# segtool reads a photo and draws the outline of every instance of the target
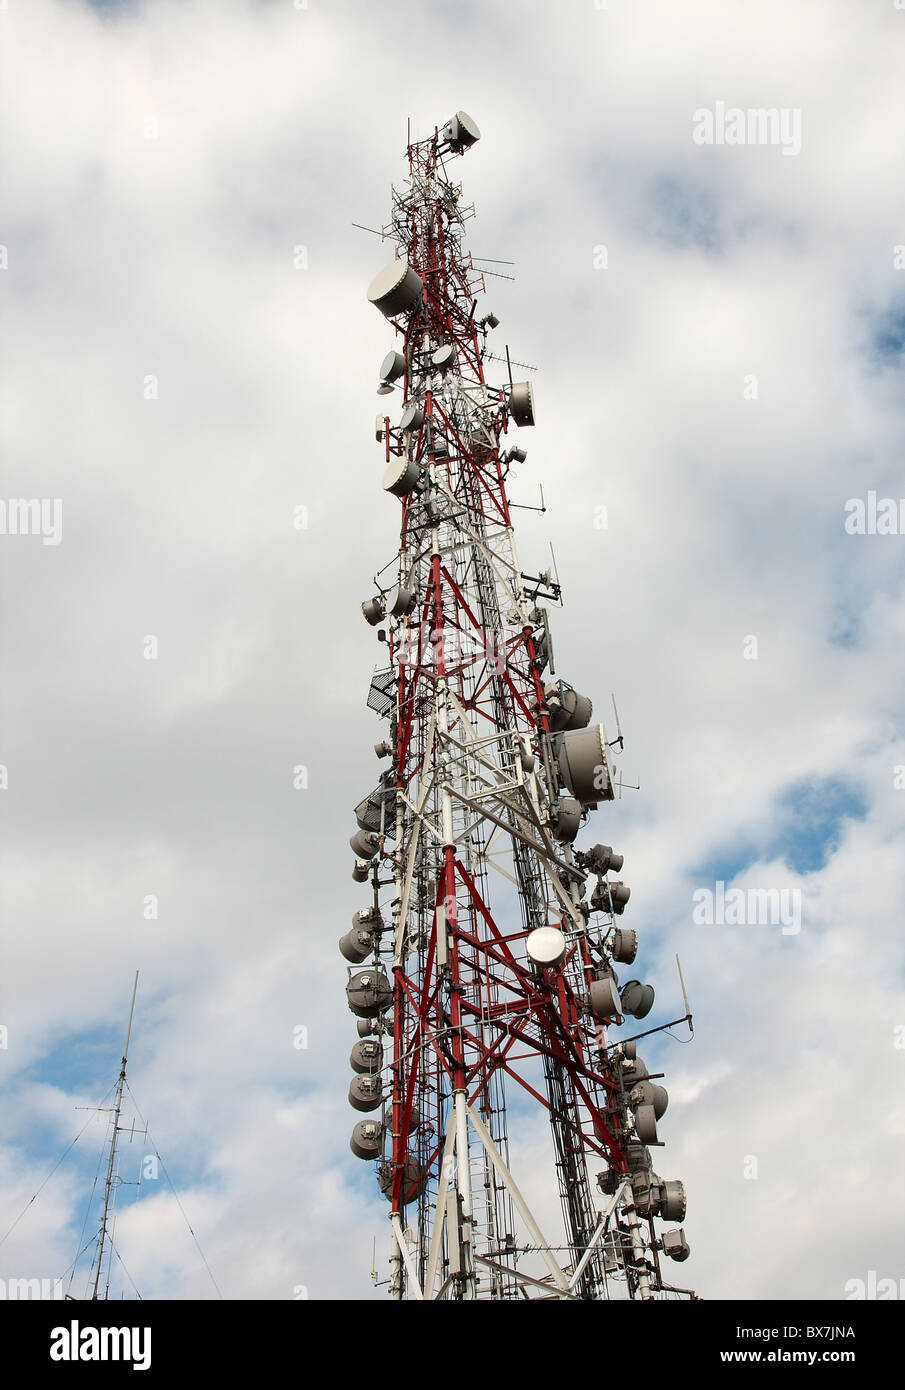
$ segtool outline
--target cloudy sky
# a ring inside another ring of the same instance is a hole
[[[373,388],[391,333],[364,293],[391,250],[351,223],[380,226],[405,167],[406,118],[420,137],[461,107],[477,118],[483,138],[460,164],[476,254],[514,260],[516,280],[487,279],[499,345],[536,368],[537,421],[512,498],[548,511],[519,513],[522,564],[543,569],[553,543],[566,603],[555,624],[557,668],[606,714],[614,690],[627,743],[620,767],[640,788],[598,812],[587,835],[623,851],[642,976],[657,985],[656,1023],[683,1013],[674,959],[679,952],[696,1022],[690,1045],[663,1036],[644,1053],[671,1090],[657,1171],[686,1180],[691,1257],[680,1276],[705,1297],[841,1299],[851,1278],[902,1277],[905,803],[903,535],[846,531],[847,503],[880,499],[904,496],[905,205],[904,12],[889,0],[566,0],[562,3],[242,0],[10,0],[0,9],[3,499],[59,499],[55,532],[2,536],[2,867],[0,1229],[0,1278],[61,1276],[77,1252],[107,1117],[89,1114],[116,1079],[133,975],[141,971],[129,1083],[224,1297],[370,1299],[372,1240],[384,1278],[388,1213],[368,1167],[350,1156],[347,1057],[354,1035],[336,943],[362,899],[350,876],[351,808],[374,783],[380,722],[363,704],[379,651],[358,607],[394,550],[398,507],[381,492]],[[145,1297],[216,1298],[214,1286],[163,1176],[123,1190],[116,1240],[130,1279]],[[800,929],[695,922],[694,893],[718,883],[800,892]],[[700,143],[701,116],[739,108],[785,112],[784,143]],[[541,1214],[557,1207],[539,1116],[528,1188]],[[84,1123],[85,1135],[18,1222],[28,1200]],[[146,1142],[124,1146],[122,1178],[134,1182]]]

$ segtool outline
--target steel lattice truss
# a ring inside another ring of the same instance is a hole
[[[634,959],[635,934],[615,927],[629,891],[607,876],[623,862],[604,845],[577,852],[572,843],[592,808],[615,795],[604,725],[590,725],[591,703],[554,675],[548,608],[560,591],[550,575],[526,576],[518,561],[505,481],[524,451],[505,445],[511,426],[535,422],[529,383],[490,385],[483,374],[493,316],[476,317],[484,280],[464,247],[464,225],[472,215],[446,166],[478,139],[475,123],[462,111],[439,133],[408,146],[409,179],[394,196],[389,236],[399,258],[376,278],[369,296],[395,328],[399,340],[383,364],[381,394],[397,393],[392,414],[378,416],[376,430],[388,464],[383,487],[401,502],[400,545],[389,584],[361,607],[386,642],[388,664],[374,676],[368,702],[390,728],[377,753],[392,760],[375,789],[357,808],[355,879],[372,884],[373,897],[340,945],[351,967],[348,1002],[360,1019],[350,1100],[365,1116],[354,1129],[353,1152],[376,1161],[393,1222],[390,1292],[397,1298],[560,1298],[647,1297],[666,1290],[659,1255],[683,1259],[688,1249],[680,1230],[657,1239],[652,1218],[682,1219],[682,1184],[662,1182],[652,1170],[649,1149],[666,1099],[630,1045],[608,1043],[605,1028],[649,1010],[652,994],[633,1006],[619,995],[613,962]],[[546,1114],[553,1143],[548,1189],[561,1193],[562,1228],[552,1243],[543,1235],[511,1164],[509,1126],[513,1107]]]

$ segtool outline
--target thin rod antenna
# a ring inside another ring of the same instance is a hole
[[[617,732],[617,739],[615,740],[619,745],[621,751],[624,747],[624,741],[614,694],[610,693],[613,706]]]
[[[108,1237],[107,1225],[111,1195],[123,1091],[125,1083],[127,1059],[133,1020],[139,973],[136,970],[127,1031],[117,1086],[109,1158],[106,1177],[103,1214],[98,1236],[97,1266],[91,1298],[96,1301],[99,1297],[98,1290],[102,1272],[105,1242]],[[109,1294],[109,1275],[107,1290]]]
[[[687,1020],[689,1024],[689,1029],[693,1034],[692,1016],[687,995],[680,961],[678,953],[676,953],[676,961],[686,1012]]]
[[[122,1074],[124,1079],[129,1044],[131,1036],[131,1031],[133,1020],[139,973],[137,970],[135,976],[126,1039],[122,1061]]]
[[[552,542],[550,542],[550,548],[551,558],[553,565],[553,570],[555,581],[557,588],[561,590],[561,586],[558,572],[558,568]]]

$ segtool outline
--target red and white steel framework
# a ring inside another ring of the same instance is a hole
[[[352,924],[348,997],[360,1020],[352,1103],[365,1114],[352,1139],[357,1155],[375,1158],[392,1221],[391,1296],[416,1299],[647,1298],[670,1292],[663,1255],[682,1260],[689,1252],[681,1230],[656,1228],[653,1219],[682,1220],[685,1193],[653,1173],[650,1150],[666,1100],[631,1044],[609,1042],[608,1031],[651,1007],[624,1005],[613,964],[634,959],[635,934],[617,927],[629,891],[607,875],[623,861],[605,846],[573,847],[596,804],[614,798],[607,733],[590,719],[591,703],[555,675],[547,603],[560,598],[553,578],[523,573],[516,551],[506,477],[524,452],[511,444],[513,424],[533,425],[534,400],[528,383],[492,385],[485,376],[486,346],[496,319],[477,310],[485,279],[464,247],[464,224],[473,215],[447,168],[479,138],[474,121],[461,111],[443,129],[408,145],[409,175],[383,234],[396,245],[397,260],[375,279],[369,295],[398,335],[382,370],[381,395],[395,398],[376,424],[387,467],[383,488],[402,510],[399,549],[363,610],[385,644],[386,661],[374,676],[368,702],[389,726],[377,753],[391,759],[375,790],[357,808],[355,879],[370,883],[374,897]],[[560,1191],[561,1229],[552,1232],[544,1193]],[[633,1001],[650,988],[632,981]]]

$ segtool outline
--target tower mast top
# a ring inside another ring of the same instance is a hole
[[[113,1123],[105,1183],[103,1212],[97,1238],[97,1250],[94,1267],[94,1278],[91,1300],[98,1300],[101,1296],[99,1292],[106,1243],[113,1240],[108,1229],[112,1192],[116,1184],[114,1175],[116,1152],[129,1046],[135,1006],[139,974],[136,970],[134,982],[127,1030],[113,1110]],[[109,1265],[104,1297],[109,1293]]]

